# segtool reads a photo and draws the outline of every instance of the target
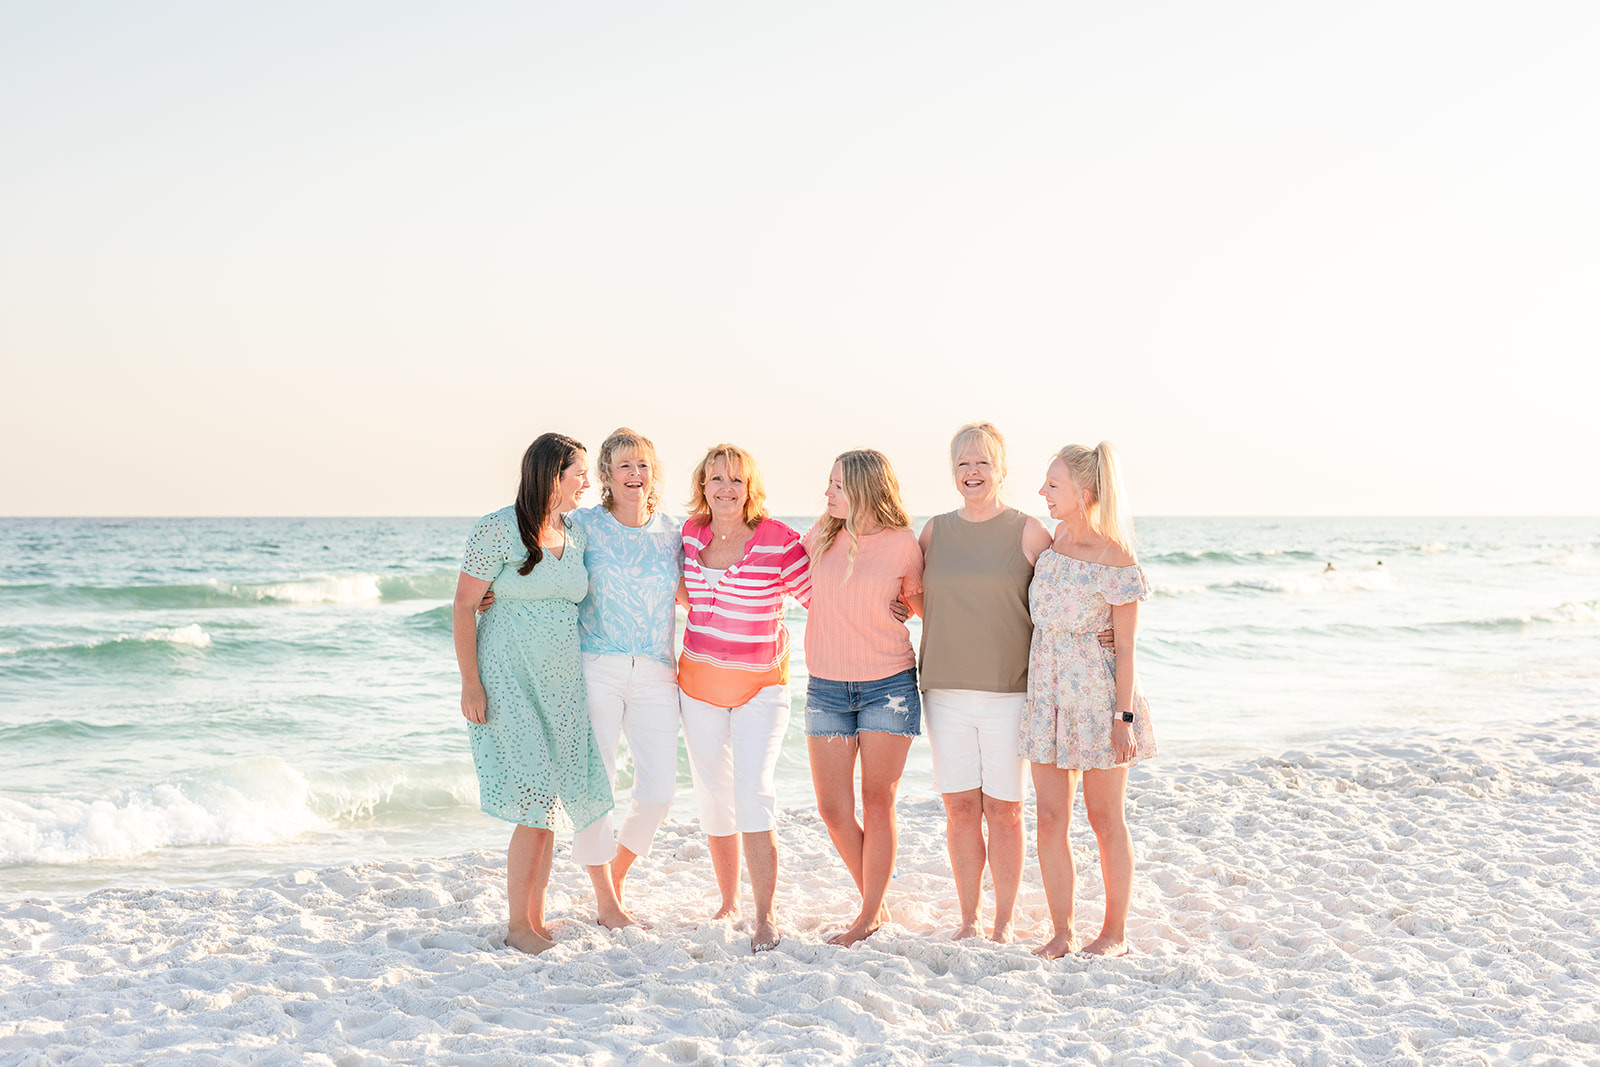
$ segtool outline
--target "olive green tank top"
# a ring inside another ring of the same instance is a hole
[[[1020,544],[1027,516],[1010,507],[996,517],[978,524],[964,520],[955,511],[929,519],[930,533],[923,571],[924,594],[919,683],[923,690],[947,688],[1007,693],[1026,693],[1031,629],[1028,592],[1033,570]]]

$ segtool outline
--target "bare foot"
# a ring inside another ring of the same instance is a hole
[[[509,931],[503,943],[509,947],[528,954],[536,955],[554,946],[553,940],[531,929]]]
[[[1088,956],[1113,957],[1119,957],[1127,954],[1129,948],[1125,939],[1115,939],[1102,934],[1080,950],[1080,954]]]
[[[969,938],[981,936],[981,930],[977,918],[969,920],[963,920],[960,926],[952,936],[952,940],[963,940]]]
[[[619,908],[614,910],[607,907],[602,907],[596,922],[610,930],[617,930],[629,926],[636,925],[636,921],[625,911]]]
[[[613,868],[612,882],[613,888],[619,907],[625,908],[624,897],[624,888],[625,872],[618,872]]]
[[[738,901],[722,901],[720,908],[712,918],[713,921],[724,919],[735,919],[739,916],[740,910]]]
[[[751,939],[752,951],[757,953],[771,950],[777,947],[781,939],[780,934],[775,924],[770,920],[761,920],[756,922]]]
[[[844,947],[853,945],[868,938],[880,928],[883,923],[879,920],[868,922],[858,918],[856,922],[848,929],[830,939],[828,944]]]
[[[1075,935],[1071,933],[1058,934],[1045,944],[1033,950],[1033,954],[1047,960],[1054,960],[1079,951],[1079,943]]]
[[[992,941],[999,944],[1008,944],[1013,942],[1014,936],[1012,923],[1008,921],[1002,924],[997,921],[988,938]]]

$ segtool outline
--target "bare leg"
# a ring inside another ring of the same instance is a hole
[[[984,795],[981,800],[988,831],[988,862],[995,889],[995,916],[989,939],[999,943],[1008,943],[1013,940],[1013,916],[1020,885],[1025,845],[1021,802],[1003,801]]]
[[[553,859],[554,835],[552,831],[519,824],[514,827],[507,852],[507,891],[509,907],[508,933],[505,942],[508,946],[535,955],[551,947],[554,942],[545,924],[545,901]]]
[[[624,845],[619,844],[616,855],[611,864],[611,879],[617,902],[620,907],[625,907],[624,900],[624,882],[629,869],[637,858],[636,854]]]
[[[1120,956],[1128,951],[1125,927],[1131,899],[1131,889],[1135,863],[1131,839],[1125,820],[1125,796],[1128,766],[1083,772],[1083,787],[1086,812],[1098,844],[1106,898],[1105,919],[1100,935],[1082,949],[1085,955]]]
[[[1032,774],[1035,788],[1037,819],[1037,849],[1041,875],[1053,926],[1053,936],[1046,944],[1034,950],[1034,954],[1053,961],[1080,948],[1074,930],[1075,865],[1070,843],[1070,826],[1079,772],[1059,768],[1051,764],[1032,763]]]
[[[832,944],[849,945],[869,937],[888,919],[885,898],[897,856],[897,829],[895,803],[898,785],[913,737],[890,733],[864,732],[859,738],[861,760],[863,820],[862,871],[862,908],[852,927],[831,940]]]
[[[778,945],[780,938],[773,910],[777,876],[778,853],[776,831],[743,833],[745,858],[750,877],[756,912],[751,941],[753,952],[768,951]]]
[[[634,925],[634,920],[622,907],[616,895],[612,877],[611,864],[589,865],[587,869],[594,889],[598,910],[598,923],[612,930]]]
[[[807,737],[808,755],[819,812],[828,830],[830,838],[860,892],[863,885],[862,862],[863,827],[856,817],[855,768],[860,746],[856,737]],[[849,935],[847,931],[829,940],[833,944],[849,944],[861,937],[842,940]]]
[[[807,737],[808,757],[819,814],[827,828],[830,838],[859,891],[862,885],[861,857],[862,827],[856,816],[855,770],[859,745],[855,737]]]
[[[713,919],[720,919],[737,916],[739,912],[739,880],[740,842],[737,833],[724,836],[708,836],[708,843],[715,875],[721,897],[721,904]]]
[[[961,924],[954,936],[957,940],[980,935],[979,916],[981,904],[982,878],[986,857],[982,823],[983,801],[980,788],[956,793],[942,794],[947,814],[947,843],[961,914]]]

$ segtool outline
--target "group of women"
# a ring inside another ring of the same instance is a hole
[[[775,767],[790,715],[790,638],[782,622],[786,597],[807,607],[805,733],[819,813],[862,898],[859,915],[831,941],[846,946],[867,938],[890,917],[885,900],[897,853],[896,795],[910,746],[926,721],[961,915],[957,938],[979,935],[983,869],[991,871],[995,899],[988,937],[1009,942],[1023,863],[1025,776],[1031,768],[1036,800],[1039,863],[1054,929],[1039,955],[1123,954],[1134,859],[1123,807],[1129,766],[1156,753],[1147,706],[1134,678],[1137,602],[1148,595],[1112,449],[1068,446],[1051,460],[1041,490],[1056,530],[1001,502],[1006,446],[992,424],[963,426],[951,443],[951,467],[963,505],[913,533],[890,462],[872,449],[842,453],[829,473],[825,513],[804,536],[768,515],[762,475],[752,455],[731,444],[713,446],[693,471],[686,520],[662,512],[659,458],[649,439],[623,428],[604,440],[597,459],[601,504],[577,507],[589,484],[585,448],[564,434],[543,434],[525,452],[516,503],[480,519],[469,538],[453,607],[456,654],[484,812],[514,823],[507,859],[510,946],[535,953],[553,944],[544,911],[555,833],[574,833],[572,856],[589,869],[602,925],[627,926],[626,874],[649,849],[673,799],[681,725],[724,918],[739,914],[741,852],[753,891],[752,949],[778,944]],[[1068,833],[1079,780],[1101,860],[1107,907],[1100,935],[1081,948],[1073,928],[1074,868]],[[635,769],[630,809],[615,826],[612,788],[619,737],[626,737]],[[920,663],[905,623],[911,612],[922,616]],[[677,606],[688,613],[680,655],[673,654]]]

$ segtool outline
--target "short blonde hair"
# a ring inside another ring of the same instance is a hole
[[[651,484],[647,500],[647,507],[651,513],[658,511],[661,492],[661,471],[656,448],[649,439],[626,427],[615,430],[605,439],[599,449],[597,461],[597,474],[601,484],[601,503],[608,513],[615,509],[615,501],[612,493],[610,470],[612,465],[621,455],[630,453],[643,460],[649,465],[651,472]]]
[[[950,449],[950,460],[952,477],[956,477],[956,466],[961,456],[970,448],[974,447],[989,459],[997,473],[997,478],[1003,480],[1006,472],[1005,443],[1000,431],[992,424],[987,422],[974,422],[961,427],[952,439]]]
[[[1066,445],[1055,456],[1067,469],[1075,488],[1089,491],[1091,495],[1087,516],[1091,528],[1121,548],[1131,557],[1136,556],[1136,540],[1132,517],[1120,473],[1120,462],[1110,442],[1102,441],[1093,449],[1078,445]]]
[[[725,463],[729,472],[743,478],[747,492],[743,520],[747,526],[753,529],[768,516],[764,481],[759,467],[750,453],[735,445],[723,443],[711,447],[691,474],[691,495],[687,503],[690,521],[709,522],[711,511],[705,488],[715,462],[720,459]]]
[[[848,519],[841,519],[825,514],[819,523],[819,533],[814,545],[813,556],[819,558],[826,553],[842,529],[849,533],[851,545],[845,580],[849,580],[859,548],[860,527],[864,518],[886,529],[905,530],[910,529],[910,519],[901,500],[899,483],[887,456],[875,450],[861,449],[840,454],[835,462],[841,466],[843,487],[850,506]]]

